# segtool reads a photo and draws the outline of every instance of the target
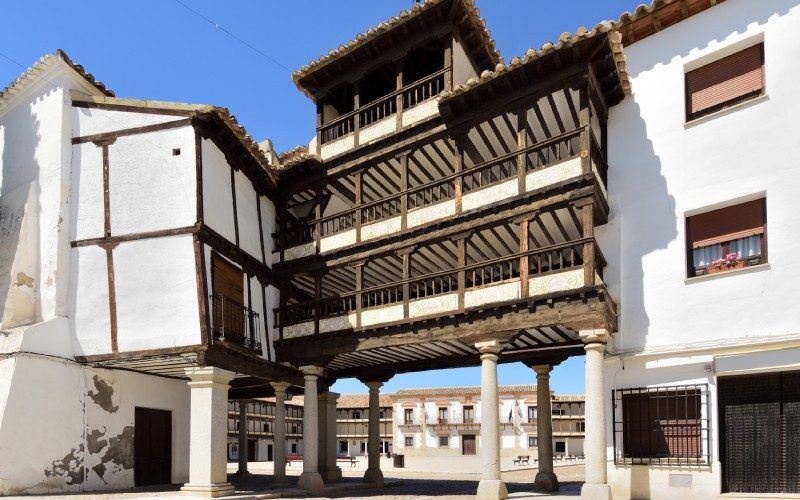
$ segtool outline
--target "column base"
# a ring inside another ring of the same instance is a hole
[[[329,467],[320,467],[319,472],[324,481],[336,481],[342,479],[342,471],[340,467],[336,466],[331,466]]]
[[[610,486],[606,484],[583,484],[581,491],[581,499],[592,500],[611,500],[612,496]]]
[[[382,473],[381,469],[371,468],[366,471],[362,482],[369,483],[374,483],[379,488],[384,488],[384,477]]]
[[[187,483],[182,487],[180,491],[182,495],[186,495],[208,497],[220,497],[232,495],[235,493],[234,487],[229,483],[199,484],[193,484]]]
[[[558,491],[559,489],[559,483],[557,477],[554,473],[550,472],[538,472],[535,477],[534,488],[535,491],[547,492]]]
[[[479,483],[476,495],[476,500],[503,500],[508,498],[507,488],[502,480],[496,480],[482,479]]]
[[[248,471],[236,471],[238,472],[234,473],[234,477],[248,477],[253,476],[251,475],[253,474]]]
[[[297,485],[298,488],[308,490],[316,494],[324,492],[324,482],[319,472],[303,472],[299,478]]]

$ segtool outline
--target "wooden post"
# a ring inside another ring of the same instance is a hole
[[[286,310],[288,306],[288,295],[289,283],[284,281],[280,283],[280,287],[279,290],[280,294],[279,299],[280,303],[279,310],[278,322],[279,328],[279,339],[283,341],[283,336],[284,326],[286,323]]]
[[[444,90],[451,91],[452,89],[452,79],[453,65],[452,36],[447,36],[444,42],[444,67],[446,70],[444,76]]]
[[[400,193],[401,213],[401,230],[407,230],[408,208],[408,197],[407,193],[408,187],[408,157],[411,151],[407,151],[402,153],[397,157],[400,162],[400,187],[401,195]]]
[[[401,91],[403,87],[403,59],[396,62],[397,71],[396,82],[396,90],[398,93],[396,97],[396,121],[397,119],[396,127],[399,131],[402,127],[403,96]]]
[[[321,152],[322,138],[322,132],[321,128],[324,123],[324,109],[323,100],[321,99],[317,102],[316,111],[317,139],[316,154],[319,156]]]
[[[463,312],[465,308],[466,270],[464,269],[466,266],[466,240],[471,234],[471,232],[465,232],[451,237],[451,240],[455,241],[457,245],[457,257],[458,279],[458,308],[459,312]]]
[[[353,125],[354,143],[354,147],[359,145],[360,118],[360,114],[359,110],[360,106],[360,101],[361,81],[357,81],[354,85],[354,106]]]
[[[460,142],[458,138],[453,138],[452,140],[454,152],[454,171],[457,175],[461,173],[463,169],[463,150]],[[455,202],[455,213],[459,215],[462,211],[463,181],[462,176],[458,175],[455,178],[454,192]]]
[[[278,236],[279,242],[280,262],[284,262],[284,257],[287,244],[286,240],[287,230],[288,211],[286,207],[287,203],[287,199],[280,199],[278,205],[278,214],[279,232]]]
[[[361,207],[362,201],[362,179],[363,171],[358,171],[354,173],[355,218],[356,243],[361,243],[362,211]]]
[[[589,86],[588,81],[583,80],[579,87],[579,127],[581,128],[580,137],[580,152],[582,169],[582,173],[587,174],[591,172],[590,143],[591,117],[591,112],[589,90]]]
[[[520,272],[521,297],[525,298],[529,296],[529,255],[521,255],[519,264]],[[529,220],[526,218],[520,221],[520,242],[519,249],[521,254],[526,254],[529,249]]]
[[[317,189],[315,199],[315,236],[316,254],[320,253],[321,232],[322,226],[320,220],[322,217],[322,212],[323,194],[321,189]]]
[[[593,286],[595,283],[595,246],[593,228],[593,202],[588,201],[581,205],[582,213],[583,238],[592,238],[592,240],[584,244],[583,252],[584,266],[584,286]]]
[[[411,271],[411,254],[417,248],[413,246],[397,251],[397,255],[402,257],[403,263],[403,305],[404,317],[406,320],[409,316],[410,283],[409,282]]]
[[[356,261],[351,264],[354,268],[355,272],[356,312],[356,326],[357,328],[361,327],[361,319],[363,307],[363,303],[361,290],[363,289],[363,267],[367,262],[366,258],[362,260]]]
[[[517,145],[520,152],[517,156],[518,184],[518,194],[523,194],[526,190],[526,153],[522,152],[527,146],[527,137],[526,124],[527,120],[525,107],[517,112]]]
[[[323,276],[323,272],[318,272],[314,274],[315,286],[314,316],[314,331],[315,335],[319,334],[319,327],[321,312],[322,284]]]

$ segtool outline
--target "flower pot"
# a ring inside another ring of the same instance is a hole
[[[713,274],[725,272],[736,269],[745,268],[745,260],[739,260],[732,264],[724,264],[720,267],[708,267],[708,274]]]

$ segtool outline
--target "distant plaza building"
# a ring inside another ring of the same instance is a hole
[[[479,386],[418,389],[402,389],[390,395],[396,415],[396,452],[409,456],[442,456],[479,455],[481,446],[480,437],[481,418],[483,411]],[[537,424],[538,411],[536,385],[511,385],[498,387],[500,406],[498,419],[501,435],[500,457],[537,456],[538,443]],[[569,395],[559,396],[551,393],[553,452],[555,457],[575,459],[583,457],[585,397]]]

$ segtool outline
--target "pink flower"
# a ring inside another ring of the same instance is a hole
[[[739,260],[740,259],[740,255],[741,254],[733,252],[735,253],[730,253],[726,255],[724,260],[728,263],[733,263]]]

